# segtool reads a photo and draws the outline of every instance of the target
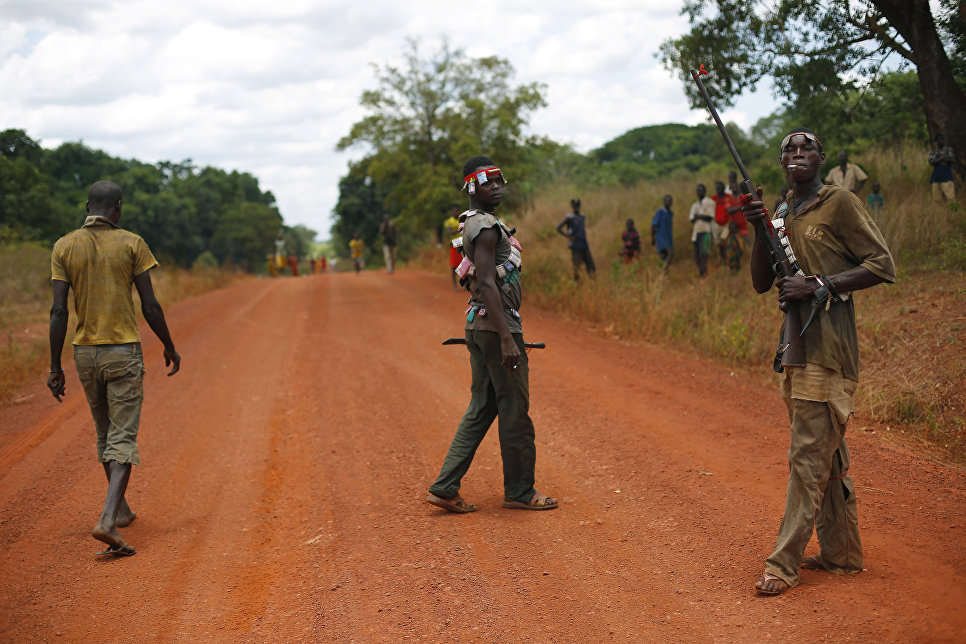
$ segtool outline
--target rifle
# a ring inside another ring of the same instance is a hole
[[[774,360],[774,371],[781,373],[785,367],[804,367],[806,362],[804,341],[801,336],[803,331],[798,309],[794,304],[782,303],[779,308],[785,313],[784,328],[781,341]],[[802,272],[796,260],[790,259],[779,239],[774,228],[766,217],[764,221],[759,220],[754,223],[756,237],[765,251],[772,271],[779,278],[791,276]],[[701,80],[700,75],[707,74],[702,64],[699,70],[690,69],[690,73],[698,88],[744,180],[738,185],[742,194],[738,201],[740,205],[745,206],[757,197],[757,191]]]
[[[465,345],[467,341],[463,338],[452,337],[447,339],[442,342],[442,345]],[[546,344],[542,342],[530,343],[525,342],[524,345],[526,349],[542,349],[546,348]]]

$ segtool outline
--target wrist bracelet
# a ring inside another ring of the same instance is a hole
[[[64,373],[64,369],[60,368],[62,369],[51,370],[50,369],[49,374],[62,373]]]

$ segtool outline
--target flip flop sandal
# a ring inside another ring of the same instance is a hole
[[[522,502],[506,498],[503,499],[502,507],[510,509],[519,509],[535,511],[551,510],[559,507],[559,502],[555,499],[541,495],[537,492],[531,499],[529,503]]]
[[[469,513],[477,510],[476,506],[467,502],[458,495],[451,499],[442,498],[430,493],[425,500],[429,503],[435,506],[446,510],[453,513]]]
[[[763,573],[762,578],[758,581],[761,583],[766,583],[772,581],[780,581],[785,584],[785,588],[778,590],[764,590],[756,584],[754,589],[757,593],[767,595],[781,595],[788,587],[787,582],[778,576],[768,573]]]
[[[123,547],[110,545],[107,550],[94,553],[100,556],[111,555],[109,556],[122,557],[133,556],[137,552],[127,544]],[[130,550],[126,550],[125,548],[131,548]]]

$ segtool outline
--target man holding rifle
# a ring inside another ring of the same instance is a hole
[[[863,570],[863,558],[857,520],[855,490],[849,475],[849,454],[844,434],[854,408],[853,397],[858,383],[859,357],[852,292],[895,280],[894,263],[883,237],[858,198],[847,190],[823,184],[818,173],[826,158],[820,138],[808,128],[796,128],[785,137],[780,147],[780,162],[793,188],[779,209],[769,227],[760,197],[744,206],[744,216],[751,224],[766,223],[766,234],[778,235],[791,250],[803,273],[777,279],[779,302],[789,315],[799,315],[804,325],[805,367],[785,366],[780,378],[780,389],[790,420],[789,477],[785,509],[774,552],[767,558],[765,571],[754,586],[758,593],[776,595],[799,583],[799,568],[822,569],[834,574],[854,573]],[[752,285],[760,295],[770,291],[777,281],[761,239],[756,237],[751,254]],[[817,529],[820,553],[802,560],[813,529]]]

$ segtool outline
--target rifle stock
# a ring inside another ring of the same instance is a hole
[[[806,363],[806,355],[804,341],[802,337],[802,325],[798,307],[793,303],[780,307],[785,314],[784,328],[781,342],[775,357],[774,368],[776,372],[781,372],[784,367],[804,367]],[[797,271],[797,267],[791,263],[772,226],[760,220],[754,223],[756,237],[763,252],[765,251],[770,267],[777,278],[793,276]],[[752,181],[700,78],[700,74],[705,70],[700,71],[691,69],[690,73],[698,88],[743,178],[738,186],[745,203],[758,198],[756,186]]]

